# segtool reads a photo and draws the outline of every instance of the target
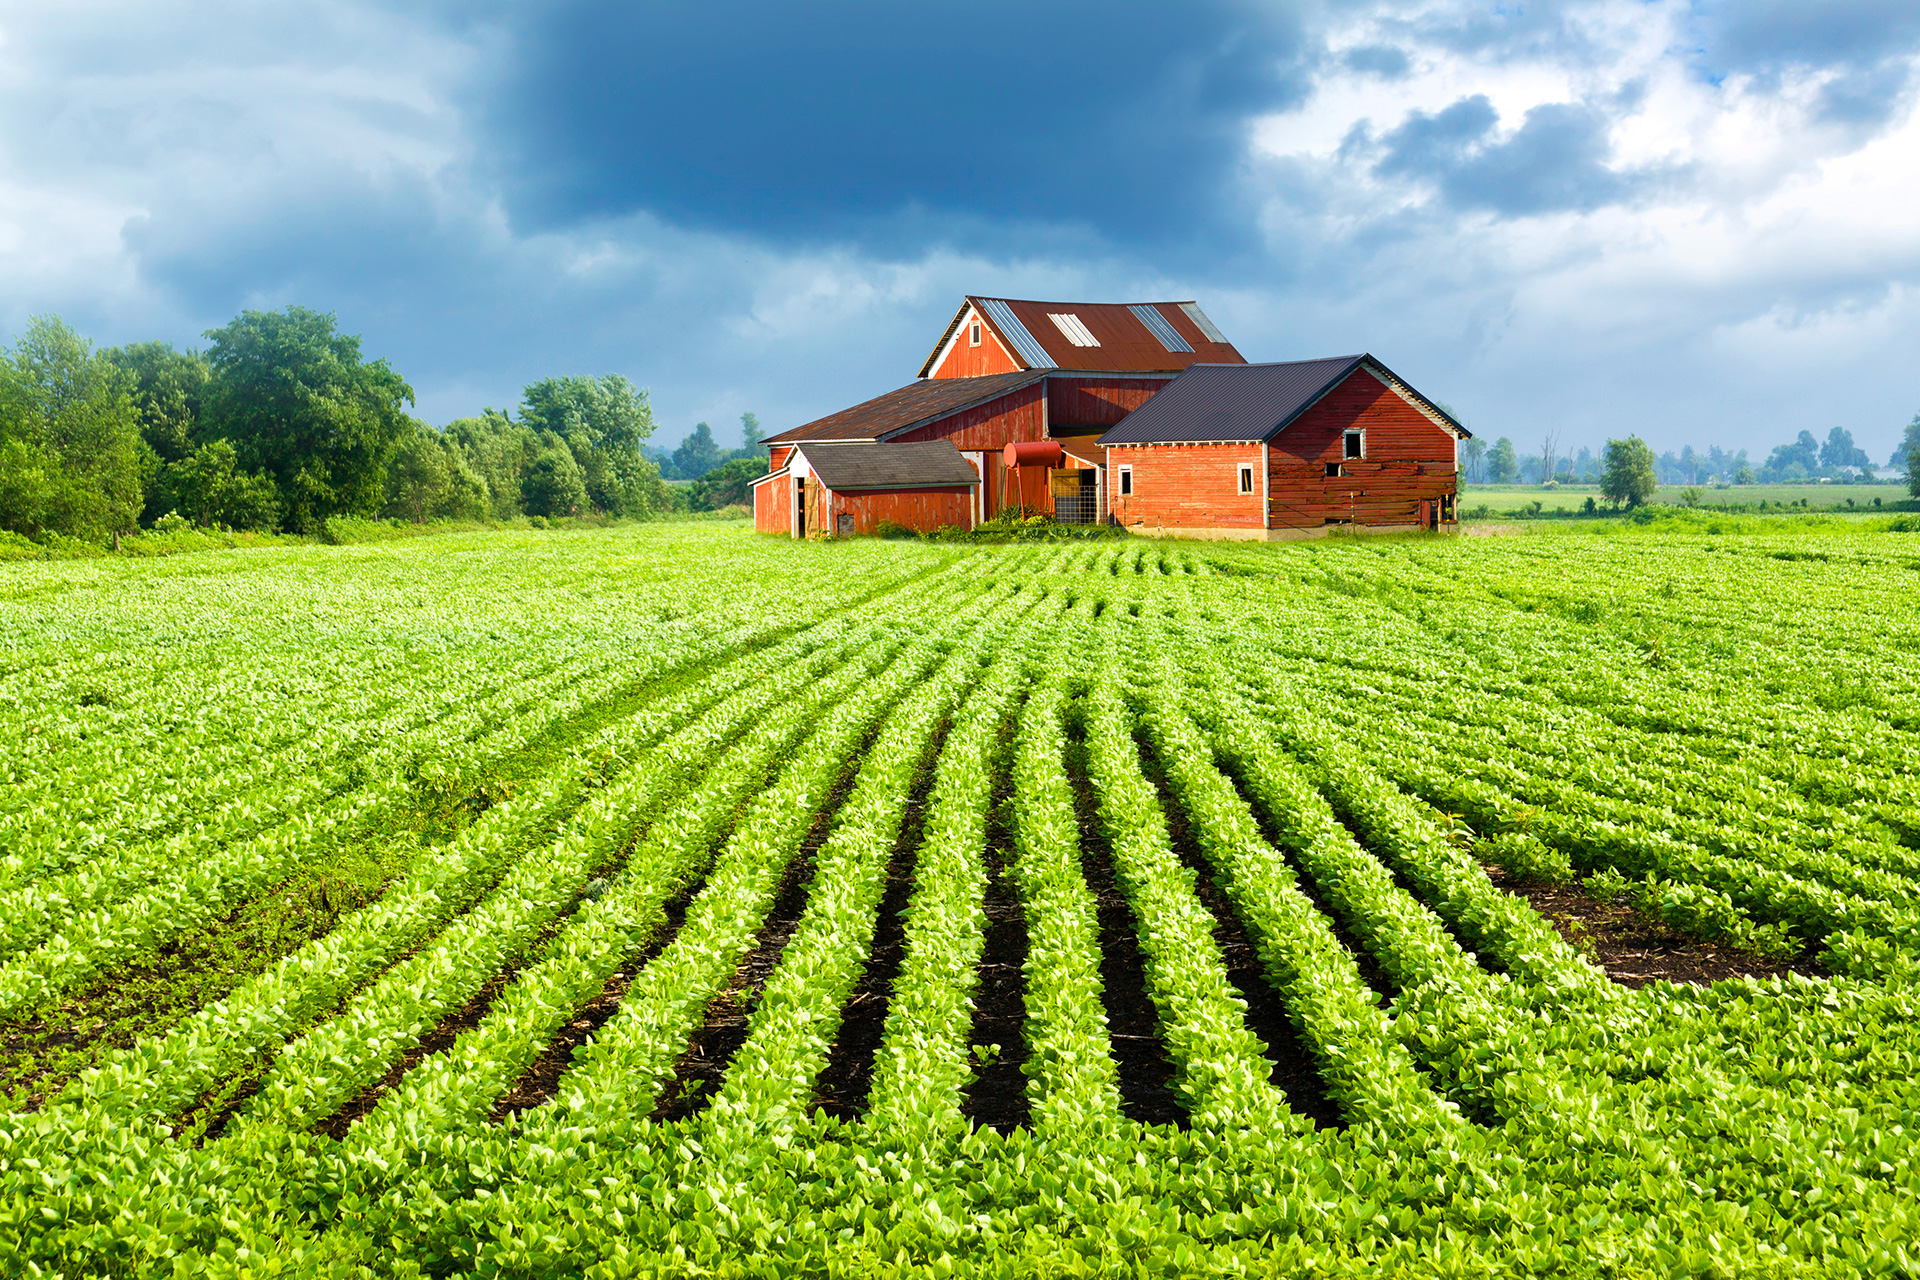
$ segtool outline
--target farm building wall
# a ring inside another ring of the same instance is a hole
[[[1048,424],[1050,435],[1079,434],[1073,428],[1102,429],[1113,426],[1172,380],[1170,376],[1154,378],[1089,378],[1055,377],[1047,379],[1049,405]]]
[[[970,345],[969,324],[964,322],[955,330],[955,338],[944,357],[928,376],[935,378],[971,377],[1018,371],[1021,367],[1013,359],[987,325],[981,322],[981,344],[977,347]]]
[[[861,491],[843,494],[828,490],[823,505],[824,531],[835,533],[872,534],[883,520],[922,532],[949,526],[972,528],[973,491],[967,487],[931,489]],[[851,526],[841,524],[841,516],[852,516]]]
[[[1330,523],[1383,527],[1414,527],[1432,524],[1438,499],[1456,493],[1455,437],[1394,390],[1363,370],[1357,370],[1271,441],[1269,483],[1273,529],[1318,529]],[[1350,428],[1363,431],[1364,457],[1355,460],[1343,457],[1345,435]],[[1339,464],[1341,475],[1326,475],[1328,464]]]
[[[1261,447],[1257,443],[1201,443],[1118,445],[1107,449],[1107,487],[1112,515],[1123,527],[1263,530],[1259,474]],[[1251,494],[1239,492],[1241,466],[1253,467]],[[1132,493],[1122,495],[1120,477],[1124,468],[1130,471]]]
[[[756,531],[761,533],[792,534],[792,515],[791,498],[793,479],[790,475],[781,475],[753,487]]]
[[[997,450],[1012,442],[1041,440],[1045,438],[1044,382],[1036,383],[969,409],[949,415],[900,435],[888,437],[890,441],[907,442],[949,439],[960,451]]]
[[[794,446],[770,446],[769,471],[776,471],[785,467],[793,451]]]

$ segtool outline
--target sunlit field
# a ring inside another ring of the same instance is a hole
[[[0,1120],[4,1274],[730,1274],[1884,1274],[1912,1266],[1920,913],[1920,534],[1755,521],[1722,534],[1355,539],[1267,546],[1126,539],[1050,546],[762,539],[736,523],[456,534],[364,547],[281,546],[177,556],[0,565],[0,1024],[9,1107]]]

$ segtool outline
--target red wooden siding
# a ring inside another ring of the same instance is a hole
[[[872,534],[883,519],[917,531],[928,531],[945,526],[971,527],[972,491],[965,487],[933,489],[863,491],[844,495],[827,490],[822,512],[825,532],[839,532],[839,515],[852,514],[854,534]]]
[[[1108,450],[1107,488],[1112,512],[1121,525],[1151,528],[1263,528],[1259,482],[1260,446],[1256,444],[1211,443],[1114,446]],[[1254,493],[1242,495],[1238,490],[1240,465],[1254,466]],[[1132,467],[1132,495],[1119,494],[1120,467]]]
[[[788,460],[793,452],[793,446],[772,446],[770,450],[770,460],[769,471],[776,471],[787,465]]]
[[[756,532],[791,535],[792,530],[792,513],[791,498],[794,481],[791,475],[776,477],[753,488]]]
[[[957,339],[942,362],[929,374],[934,378],[970,377],[1018,371],[1022,367],[1013,360],[988,327],[982,322],[981,346],[970,346],[969,325],[963,324],[957,332]]]
[[[1052,435],[1072,434],[1072,426],[1102,427],[1112,427],[1172,379],[1124,378],[1048,378],[1049,428]]]
[[[1363,370],[1357,370],[1275,438],[1270,447],[1271,528],[1318,528],[1328,523],[1351,522],[1364,525],[1414,525],[1430,523],[1433,501],[1456,492],[1455,438],[1395,391]],[[1353,427],[1364,430],[1365,459],[1343,459],[1344,433]],[[1324,473],[1327,463],[1340,463],[1344,474],[1330,478]]]
[[[1043,423],[1043,383],[1038,382],[1007,395],[941,419],[890,439],[905,442],[949,438],[960,451],[1002,449],[1006,444],[1019,441],[1038,441],[1046,438]]]

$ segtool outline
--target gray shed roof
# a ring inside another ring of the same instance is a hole
[[[801,443],[797,449],[822,483],[834,491],[971,486],[979,484],[978,475],[949,439],[920,442],[866,443]]]
[[[1368,354],[1283,363],[1192,365],[1101,437],[1101,446],[1140,443],[1270,440],[1363,364],[1408,398],[1442,419],[1462,439],[1470,434],[1447,413],[1421,395]]]

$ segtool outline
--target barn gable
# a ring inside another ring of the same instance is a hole
[[[976,376],[1010,370],[1087,370],[1109,372],[1176,372],[1195,363],[1244,363],[1243,359],[1195,302],[1091,303],[1047,302],[968,296],[919,372],[922,378],[939,379]]]

